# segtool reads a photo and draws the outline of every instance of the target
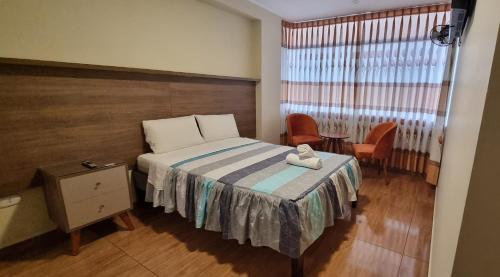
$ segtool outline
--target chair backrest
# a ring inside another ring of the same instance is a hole
[[[318,127],[315,121],[311,116],[304,114],[295,113],[287,115],[287,132],[288,142],[291,142],[291,137],[299,135],[308,135],[315,136],[319,137]]]
[[[392,152],[394,142],[397,129],[397,124],[393,122],[386,122],[378,125],[374,128],[372,130],[369,134],[365,140],[365,143],[370,144],[375,144],[375,150],[374,148],[373,158],[380,159],[389,158]]]

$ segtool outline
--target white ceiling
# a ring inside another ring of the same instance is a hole
[[[256,4],[280,16],[285,20],[294,22],[334,17],[338,16],[390,9],[413,6],[450,2],[450,0],[249,0]]]

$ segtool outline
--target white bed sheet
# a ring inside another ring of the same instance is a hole
[[[216,151],[231,147],[233,147],[258,141],[253,139],[247,138],[238,137],[236,138],[231,138],[209,142],[173,151],[159,154],[149,153],[143,154],[137,157],[137,164],[139,171],[147,174],[149,172],[149,168],[150,164],[154,162],[158,162],[164,165],[168,166],[187,159],[197,156]]]

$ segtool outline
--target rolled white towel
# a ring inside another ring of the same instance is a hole
[[[297,146],[297,149],[299,153],[298,155],[301,160],[303,159],[312,158],[318,158],[317,154],[314,151],[308,144],[301,144]]]
[[[322,163],[321,159],[316,157],[304,159],[300,159],[300,157],[296,154],[287,154],[286,159],[287,163],[298,166],[314,169],[318,169],[322,168]]]

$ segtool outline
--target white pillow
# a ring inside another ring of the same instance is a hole
[[[227,138],[239,137],[239,133],[237,127],[234,116],[233,114],[226,114],[222,115],[195,115],[202,135],[206,142],[212,141],[219,140]]]
[[[165,119],[143,121],[143,126],[146,140],[155,154],[167,152],[182,148],[204,143],[204,141],[200,134],[199,130],[196,123],[195,117],[192,115],[190,116]]]

